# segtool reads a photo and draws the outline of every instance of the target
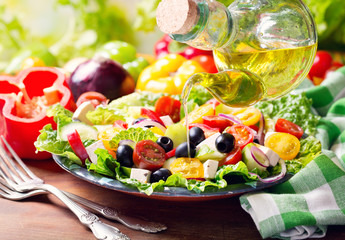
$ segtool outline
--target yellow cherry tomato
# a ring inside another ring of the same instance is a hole
[[[253,107],[247,107],[249,108],[245,108],[244,111],[240,112],[236,114],[233,114],[236,116],[241,120],[244,125],[249,126],[254,125],[260,121],[261,113],[259,110]]]
[[[170,165],[170,170],[173,174],[176,173],[181,173],[183,178],[204,178],[204,172],[203,165],[198,158],[190,158],[184,157],[182,158],[178,158],[173,161]]]
[[[284,160],[290,160],[295,158],[299,152],[300,148],[300,142],[297,137],[287,133],[273,133],[266,139],[264,145],[269,148],[273,150],[275,152]]]
[[[213,115],[216,113],[212,104],[205,104],[193,110],[192,112],[188,113],[188,122],[189,124],[194,123],[203,123],[203,119],[201,118],[204,116]],[[179,122],[184,125],[186,124],[186,119],[184,118]]]

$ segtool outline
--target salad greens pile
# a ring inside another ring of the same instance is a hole
[[[153,183],[143,183],[129,177],[130,169],[121,165],[107,150],[102,149],[98,149],[94,152],[98,157],[97,164],[91,162],[86,160],[86,165],[87,169],[117,180],[129,187],[138,189],[138,190],[147,194],[151,194],[155,191],[160,191],[167,187],[183,187],[195,192],[199,193],[207,191],[215,191],[223,188],[232,183],[228,180],[233,178],[234,175],[245,181],[248,185],[255,185],[258,177],[250,174],[245,163],[241,161],[234,165],[224,165],[219,168],[214,179],[203,181],[198,181],[195,179],[184,179],[180,173],[171,175],[166,181],[161,180]],[[56,155],[62,156],[68,158],[68,165],[73,167],[73,164],[81,165],[81,161],[74,153],[67,141],[63,141],[57,137],[59,129],[72,121],[72,112],[65,109],[60,105],[54,105],[48,110],[48,115],[53,117],[58,126],[58,130],[54,130],[51,125],[46,125],[42,130],[35,144],[38,151],[46,151]],[[318,117],[312,117],[310,110],[310,102],[303,93],[299,95],[289,95],[279,100],[275,100],[257,105],[266,115],[273,118],[277,116],[289,118],[290,117],[294,118],[311,132],[318,120]],[[156,100],[163,95],[149,92],[143,92],[141,93],[133,93],[112,101],[105,107],[100,107],[95,116],[91,115],[90,120],[96,124],[101,123],[108,123],[103,119],[130,119],[131,111],[128,111],[129,108],[138,106],[153,107]],[[301,145],[300,151],[295,159],[286,161],[287,169],[290,174],[295,174],[321,152],[321,143],[311,135],[300,141]],[[157,137],[150,129],[134,128],[130,128],[119,132],[109,143],[115,146],[122,140],[129,139],[135,142],[142,140],[149,139],[155,141]],[[273,167],[269,167],[266,171],[252,170],[251,172],[258,174],[263,178],[279,173],[282,166],[278,165]],[[209,96],[205,96],[202,102],[198,96],[193,100],[193,93],[188,100],[197,105],[202,104],[209,100]],[[300,118],[292,115],[297,106],[302,114]],[[94,140],[83,141],[84,146],[88,146],[96,141]]]
[[[38,55],[46,63],[46,54],[42,57],[38,51],[48,51],[51,57],[53,56],[60,66],[69,60],[75,57],[92,57],[96,48],[108,41],[115,39],[133,43],[133,29],[127,18],[127,13],[117,5],[115,1],[103,0],[44,0],[36,4],[26,0],[12,0],[10,1],[0,1],[0,71],[5,71],[9,61],[11,61],[23,54],[23,51],[35,51],[27,56]],[[47,66],[58,66],[50,61]]]

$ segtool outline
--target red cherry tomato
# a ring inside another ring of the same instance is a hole
[[[149,109],[145,108],[141,108],[141,115],[146,116],[149,118],[158,122],[162,125],[165,126],[165,125],[158,114],[158,113],[155,112]]]
[[[208,116],[204,116],[202,117],[203,121],[203,125],[204,124],[212,128],[217,128],[222,132],[228,127],[234,125],[234,122],[226,118],[219,116],[214,115],[210,115]]]
[[[173,121],[175,123],[179,121],[180,121],[180,112],[181,102],[169,96],[162,96],[156,101],[155,106],[155,112],[159,114],[161,116],[169,115]]]
[[[199,123],[191,123],[193,124],[189,124],[189,129],[191,129],[193,127],[197,127],[201,128],[204,132],[205,138],[207,138],[212,135],[221,131],[220,130],[219,128],[214,128],[210,127],[207,125]]]
[[[198,55],[200,56],[193,57],[192,60],[199,62],[200,65],[204,68],[206,72],[211,73],[217,73],[218,71],[216,66],[214,60],[213,56],[209,55]]]
[[[91,102],[95,107],[101,104],[107,104],[108,100],[104,95],[98,92],[94,92],[90,91],[91,92],[86,92],[80,95],[76,103],[77,107],[79,107],[82,103],[87,101],[91,101]]]
[[[236,124],[226,129],[225,131],[231,134],[235,137],[236,141],[236,145],[242,150],[247,144],[253,142],[254,138],[254,135],[252,130],[247,126],[240,124]]]
[[[311,80],[314,81],[314,78],[319,78],[323,79],[325,76],[326,72],[330,67],[331,69],[333,59],[332,58],[331,54],[326,51],[318,51],[316,54],[313,65],[312,66],[308,74]]]
[[[296,124],[285,119],[283,119],[279,118],[276,123],[275,126],[275,131],[280,132],[288,133],[292,135],[293,135],[299,139],[301,138],[304,132],[302,128]]]
[[[75,131],[67,135],[67,138],[70,145],[75,154],[79,157],[82,162],[83,166],[85,164],[85,160],[89,158],[88,154],[81,140],[79,133],[78,133],[76,129]]]
[[[138,142],[135,146],[133,154],[133,161],[134,163],[138,168],[145,169],[152,171],[156,170],[162,167],[165,161],[165,152],[163,148],[155,142],[151,140],[143,140]]]
[[[191,59],[197,56],[204,55],[213,57],[212,56],[213,52],[208,50],[203,50],[192,47],[187,47],[184,51],[182,55],[186,58],[189,59]]]
[[[219,162],[219,166],[232,164],[232,165],[236,164],[240,161],[242,160],[242,152],[240,147],[236,146],[224,159]]]

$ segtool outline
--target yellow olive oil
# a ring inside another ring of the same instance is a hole
[[[229,69],[246,70],[256,75],[262,82],[266,91],[266,92],[262,99],[270,99],[279,97],[289,92],[300,84],[304,79],[308,73],[314,59],[317,48],[317,43],[309,46],[286,49],[272,50],[258,50],[250,49],[246,51],[239,49],[235,52],[228,52],[226,47],[214,51],[214,58],[219,71],[225,71]],[[228,88],[224,87],[224,91],[228,91]],[[225,94],[231,94],[231,92]]]

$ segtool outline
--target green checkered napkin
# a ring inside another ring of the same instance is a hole
[[[320,86],[304,89],[308,97],[313,99],[313,106],[317,112],[322,118],[318,124],[316,137],[321,141],[323,149],[323,153],[310,162],[307,166],[294,176],[288,181],[272,188],[265,192],[259,192],[247,194],[240,197],[241,206],[251,215],[260,233],[263,238],[274,237],[272,238],[293,239],[319,238],[326,235],[327,225],[345,225],[345,66],[327,77]]]

